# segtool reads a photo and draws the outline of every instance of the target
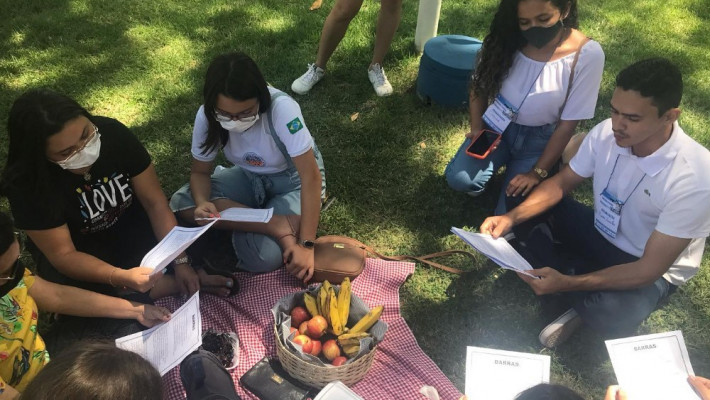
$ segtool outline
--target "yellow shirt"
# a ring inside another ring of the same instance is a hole
[[[37,305],[28,293],[30,288],[36,280],[29,270],[25,270],[24,276],[17,286],[0,299],[0,356],[0,394],[4,390],[6,383],[20,392],[24,390],[26,386],[49,361],[49,356],[44,343],[37,330]]]

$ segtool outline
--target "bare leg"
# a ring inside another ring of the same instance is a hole
[[[402,0],[382,0],[377,22],[375,44],[371,65],[378,64],[382,65],[385,56],[388,51],[401,19],[402,4]]]
[[[336,1],[324,24],[321,35],[319,45],[316,61],[316,65],[324,70],[328,61],[344,36],[351,21],[359,11],[362,4],[363,0],[336,0]],[[401,0],[395,0],[400,2],[401,5]]]

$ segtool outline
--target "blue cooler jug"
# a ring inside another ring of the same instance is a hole
[[[482,45],[481,41],[471,37],[460,35],[442,35],[431,39],[426,42],[420,62],[417,84],[417,96],[426,103],[433,103],[449,107],[467,107],[469,98],[468,88],[477,54]]]

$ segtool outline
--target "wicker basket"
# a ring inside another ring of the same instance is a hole
[[[322,388],[332,381],[340,380],[345,384],[350,386],[361,380],[366,374],[370,368],[375,357],[377,346],[374,346],[367,354],[352,362],[339,366],[321,366],[310,363],[300,358],[284,345],[280,339],[276,327],[274,327],[274,331],[276,339],[277,355],[284,369],[293,377],[306,385],[318,388]]]

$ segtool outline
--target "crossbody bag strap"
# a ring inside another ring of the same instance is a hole
[[[271,108],[267,114],[267,117],[269,132],[277,147],[280,151],[286,160],[288,169],[290,169],[294,167],[293,161],[286,148],[284,144],[277,135],[276,130],[273,124],[272,112],[274,105],[274,101],[278,98],[284,96],[289,96],[285,93],[280,91],[271,95]]]
[[[586,37],[579,46],[575,53],[575,55],[571,66],[570,77],[569,75],[568,85],[564,101],[560,109],[560,119],[565,107],[568,100],[571,89],[573,82],[575,73],[575,69],[583,46],[591,40],[590,38]]]
[[[414,260],[445,271],[459,275],[465,272],[461,270],[438,263],[429,260],[429,259],[457,254],[465,254],[475,260],[475,255],[467,251],[461,250],[452,250],[433,253],[417,257],[417,256],[402,255],[396,256],[385,256],[378,252],[373,248],[355,239],[350,238],[351,241],[357,242],[359,247],[367,252],[387,261],[397,261]]]

